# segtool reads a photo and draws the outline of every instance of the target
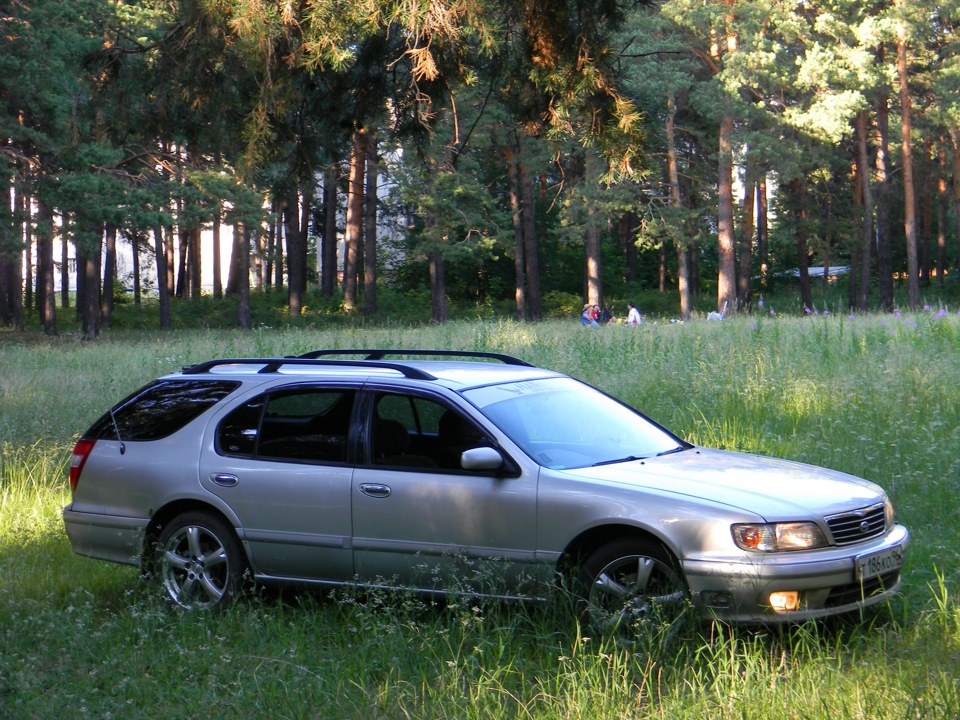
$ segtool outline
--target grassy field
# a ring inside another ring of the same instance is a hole
[[[825,718],[960,718],[960,553],[960,315],[925,312],[903,316],[757,317],[732,320],[586,329],[569,321],[528,325],[492,320],[419,327],[308,329],[111,334],[96,343],[0,333],[0,718],[361,718],[365,719],[446,718]],[[455,602],[441,609],[402,593],[259,593],[218,616],[172,612],[139,580],[135,570],[72,556],[58,513],[69,500],[64,465],[75,437],[112,403],[161,373],[210,357],[295,354],[322,347],[419,347],[502,351],[575,375],[624,399],[692,442],[813,462],[870,478],[886,487],[913,536],[900,599],[868,616],[783,629],[730,628],[720,625],[682,626],[623,649],[579,629],[562,602],[545,607]]]

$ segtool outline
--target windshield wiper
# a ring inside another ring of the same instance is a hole
[[[608,460],[600,461],[593,464],[592,467],[604,466],[605,465],[622,463],[646,459],[647,456],[637,456],[631,455],[625,457]]]
[[[605,460],[594,463],[592,467],[604,466],[605,465],[616,464],[635,461],[648,459],[651,456],[642,456],[630,455],[628,456],[609,460]],[[685,449],[682,445],[677,447],[657,453],[654,457],[659,457],[672,454],[683,451]]]

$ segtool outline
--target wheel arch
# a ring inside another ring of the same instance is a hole
[[[682,566],[679,555],[671,544],[658,534],[646,528],[620,523],[612,523],[592,527],[582,532],[570,541],[562,553],[557,565],[558,581],[568,583],[573,578],[583,560],[594,551],[609,542],[623,538],[633,538],[652,541],[659,545],[674,563],[676,570],[682,574]]]
[[[164,529],[170,521],[184,513],[193,511],[206,512],[217,517],[229,527],[240,543],[249,566],[251,558],[245,542],[232,519],[216,506],[194,498],[184,498],[171,501],[156,511],[151,518],[144,535],[141,557],[141,571],[148,575],[152,570],[151,566],[157,541]]]

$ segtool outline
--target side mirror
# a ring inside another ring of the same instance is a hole
[[[488,447],[479,447],[464,451],[461,456],[461,466],[464,470],[477,471],[491,471],[500,469],[504,463],[502,455],[496,449]]]

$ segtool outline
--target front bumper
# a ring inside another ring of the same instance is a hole
[[[909,544],[909,531],[897,524],[884,537],[865,544],[807,552],[749,555],[745,553],[736,559],[690,558],[682,563],[693,601],[706,615],[736,623],[791,623],[856,611],[885,601],[898,592],[901,585],[899,568],[863,581],[857,580],[855,569],[857,557],[872,553],[879,553],[899,547],[904,552]],[[799,603],[795,610],[776,611],[770,606],[769,596],[775,592],[798,592]]]
[[[74,553],[84,556],[129,565],[140,566],[144,537],[149,520],[145,518],[132,518],[74,511],[69,506],[63,510],[64,525]]]

